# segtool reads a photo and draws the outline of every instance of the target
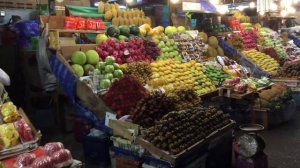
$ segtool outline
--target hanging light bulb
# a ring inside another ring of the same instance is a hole
[[[280,5],[281,7],[285,7],[286,5],[284,0],[281,0]]]
[[[277,4],[273,3],[270,5],[270,9],[273,11],[276,11],[278,8]]]
[[[265,13],[264,11],[260,11],[259,13],[262,17]]]
[[[249,7],[251,8],[255,8],[255,6],[256,6],[254,2],[252,2],[254,1],[250,2]]]
[[[286,10],[282,10],[280,13],[282,17],[286,17],[288,13],[287,12]]]
[[[293,7],[289,7],[291,8],[288,8],[289,13],[293,13],[292,14],[296,12],[296,9]]]
[[[217,11],[221,14],[226,14],[224,13],[228,12],[228,6],[226,5],[218,5],[217,7]]]
[[[177,4],[180,0],[171,0],[172,5],[173,4]]]

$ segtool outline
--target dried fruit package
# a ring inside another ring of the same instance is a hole
[[[77,24],[76,28],[80,30],[85,30],[86,28],[86,20],[83,18],[78,18],[77,20]]]
[[[54,166],[52,162],[50,157],[48,156],[43,156],[41,157],[40,157],[34,160],[34,161],[30,167],[31,168],[54,168]]]
[[[97,19],[95,20],[96,24],[96,29],[99,30],[105,30],[105,28],[106,28],[102,19]]]
[[[51,155],[51,160],[54,165],[55,168],[59,168],[66,167],[72,164],[73,161],[72,156],[69,150],[65,149],[62,149],[56,152]]]
[[[89,17],[86,21],[86,29],[89,30],[97,30],[97,25],[95,20],[90,18]]]
[[[30,141],[34,139],[32,130],[28,124],[26,123],[24,119],[20,119],[20,120],[14,123],[14,125],[18,132],[20,136],[22,141],[25,142],[26,142]]]
[[[8,103],[4,103],[1,108],[1,113],[3,117],[4,122],[9,123],[16,121],[20,117],[17,111],[17,109],[15,105],[11,102],[6,102]]]
[[[76,29],[77,27],[77,18],[73,17],[65,17],[64,26],[65,29]]]
[[[20,155],[19,155],[16,160],[13,166],[15,168],[30,168],[31,164],[33,163],[36,158],[36,155],[31,153],[25,153]]]
[[[53,142],[51,143],[47,143],[44,147],[44,151],[45,155],[48,155],[49,156],[55,152],[60,150],[63,149],[64,149],[64,145],[60,142]]]

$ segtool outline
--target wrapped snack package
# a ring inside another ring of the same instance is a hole
[[[36,158],[36,155],[31,153],[24,153],[26,154],[22,154],[18,156],[14,164],[14,168],[29,168]]]
[[[4,146],[6,148],[12,147],[18,144],[19,135],[17,131],[12,123],[8,123],[10,124],[4,124],[0,125],[0,145]]]
[[[25,142],[26,142],[30,141],[34,139],[33,135],[32,130],[29,126],[25,121],[24,119],[20,119],[20,120],[14,123],[15,127],[17,130],[20,136],[22,141]]]
[[[70,151],[66,149],[62,149],[52,154],[51,157],[52,163],[54,164],[55,168],[60,168],[68,166],[72,164],[73,162],[73,161]]]
[[[54,166],[52,162],[50,157],[48,156],[43,156],[41,157],[40,157],[34,160],[34,161],[30,167],[31,168],[54,168]]]
[[[15,105],[11,102],[6,102],[8,103],[4,103],[1,108],[1,113],[3,117],[4,122],[9,123],[13,122],[19,119],[20,116],[19,115],[17,111],[17,109]]]
[[[51,143],[47,143],[44,147],[44,151],[45,155],[50,156],[55,152],[61,150],[59,149],[64,149],[64,145],[60,142],[55,142]]]

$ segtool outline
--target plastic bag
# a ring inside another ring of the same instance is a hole
[[[51,156],[52,153],[53,155],[53,153],[62,149],[64,149],[64,145],[60,142],[54,142],[52,143],[47,143],[44,147],[44,151],[45,155]]]
[[[32,130],[28,124],[26,123],[24,119],[20,119],[20,120],[14,123],[14,125],[18,132],[20,136],[22,141],[25,142],[26,142],[30,141],[34,139],[33,135]]]
[[[48,156],[43,156],[41,157],[40,157],[35,160],[34,161],[30,167],[33,168],[53,168],[54,166],[52,162],[50,157]]]
[[[25,37],[38,36],[40,35],[40,31],[39,24],[37,20],[28,20],[30,21],[25,21],[19,22],[15,24],[15,27],[17,31],[20,36]]]
[[[65,17],[64,26],[65,29],[76,29],[77,27],[77,18],[73,17]]]
[[[17,157],[15,162],[13,166],[15,168],[29,168],[32,163],[33,163],[36,158],[36,155],[31,153],[26,153],[22,154]]]
[[[56,168],[60,168],[65,167],[71,165],[73,161],[72,156],[69,150],[65,149],[62,149],[56,152],[52,155],[51,156],[51,160],[55,167]]]

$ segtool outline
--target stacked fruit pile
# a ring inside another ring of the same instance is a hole
[[[186,34],[178,33],[174,33],[172,36],[172,37],[175,41],[178,47],[183,59],[187,61],[196,60],[194,61],[201,62],[208,57],[205,56],[205,54],[206,50],[205,45],[201,38],[199,37],[193,38],[190,36]]]
[[[140,100],[130,113],[132,116],[133,123],[135,123],[145,128],[149,127],[154,125],[154,122],[158,120],[162,117],[169,112],[174,110],[174,103],[173,99],[170,98],[164,94],[162,94],[157,92],[144,98]]]
[[[221,70],[216,67],[212,65],[206,65],[205,68],[205,75],[212,81],[217,85],[220,83],[222,83],[225,79],[230,78],[230,76]]]
[[[103,79],[101,79],[100,84],[100,89],[107,89],[111,84],[112,83],[117,79],[123,76],[123,73],[121,69],[120,71],[119,64],[115,63],[115,61],[114,57],[110,56],[108,56],[107,58],[106,56],[105,62],[100,62],[96,65],[96,69],[94,69],[93,75],[103,75]]]
[[[181,90],[176,90],[173,92],[168,94],[168,98],[169,97],[173,100],[174,104],[173,107],[174,107],[176,111],[184,110],[199,106],[201,103],[201,99],[193,89],[179,89]]]
[[[150,56],[153,60],[157,60],[157,59],[160,54],[160,49],[158,47],[152,40],[146,39],[146,41],[145,39],[143,43],[144,45],[145,51],[147,56]]]
[[[103,100],[107,106],[108,106],[117,113],[117,117],[121,117],[121,116],[129,114],[130,110],[136,105],[138,101],[142,99],[149,94],[147,91],[141,84],[134,76],[125,76],[120,78],[120,79],[113,83],[107,92],[103,97]]]
[[[149,83],[153,88],[163,87],[167,92],[171,92],[175,89],[188,88],[193,89],[199,94],[203,94],[211,92],[215,90],[215,86],[206,76],[203,72],[205,67],[201,64],[194,61],[190,61],[186,63],[181,63],[177,61],[171,60],[166,60],[164,61],[160,61],[152,63],[151,64],[152,71],[152,75],[151,79]]]
[[[266,72],[271,73],[273,73],[277,71],[279,67],[279,65],[277,61],[268,55],[267,55],[256,50],[247,50],[249,51],[244,51],[242,52],[245,56],[249,58],[258,66],[263,70]]]
[[[198,107],[187,110],[171,112],[167,114],[153,126],[145,130],[144,134],[144,138],[153,144],[157,147],[161,149],[169,152],[173,155],[177,154],[203,139],[214,131],[223,127],[230,123],[229,116],[219,111],[219,113],[215,108]]]
[[[262,91],[259,95],[261,104],[261,106],[265,108],[269,108],[273,111],[279,111],[283,109],[284,108],[287,101],[292,99],[292,93],[289,87],[288,88],[285,84],[279,83],[274,85],[273,85],[271,89],[266,90]]]
[[[179,52],[178,53],[178,48],[173,39],[169,39],[167,36],[161,36],[160,39],[159,43],[157,45],[161,52],[160,53],[159,57],[156,59],[158,60],[175,59],[179,61],[181,61],[181,56]]]
[[[145,48],[143,44],[143,40],[140,38],[131,38],[128,43],[122,40],[123,41],[118,42],[111,38],[99,44],[96,48],[97,51],[102,59],[104,59],[108,56],[113,56],[116,60],[116,62],[120,64],[125,63],[140,61],[146,61],[150,62],[153,61],[151,57],[145,54]]]
[[[279,71],[278,75],[284,77],[299,77],[300,75],[300,61],[295,61],[297,62],[293,62],[286,65]]]
[[[145,15],[143,11],[138,9],[122,10],[119,8],[119,4],[115,3],[111,4],[107,2],[105,3],[101,1],[99,2],[98,11],[100,13],[105,14],[105,20],[108,21],[112,21],[112,24],[117,26],[120,25],[141,25],[145,23],[151,25],[151,20],[149,17],[145,17]]]
[[[77,76],[80,77],[81,77],[84,75],[89,75],[89,72],[93,72],[95,68],[95,67],[99,61],[100,60],[99,57],[98,53],[94,50],[89,50],[85,52],[79,51],[75,51],[72,55],[70,60],[72,65],[72,68]]]
[[[246,31],[242,31],[241,33],[238,34],[242,37],[243,41],[244,50],[256,49],[257,47],[257,40],[256,33],[254,31],[250,30]]]
[[[132,75],[134,76],[144,85],[148,83],[152,75],[151,67],[149,63],[147,62],[132,62],[134,63],[129,63],[125,65],[124,72],[127,75]]]

